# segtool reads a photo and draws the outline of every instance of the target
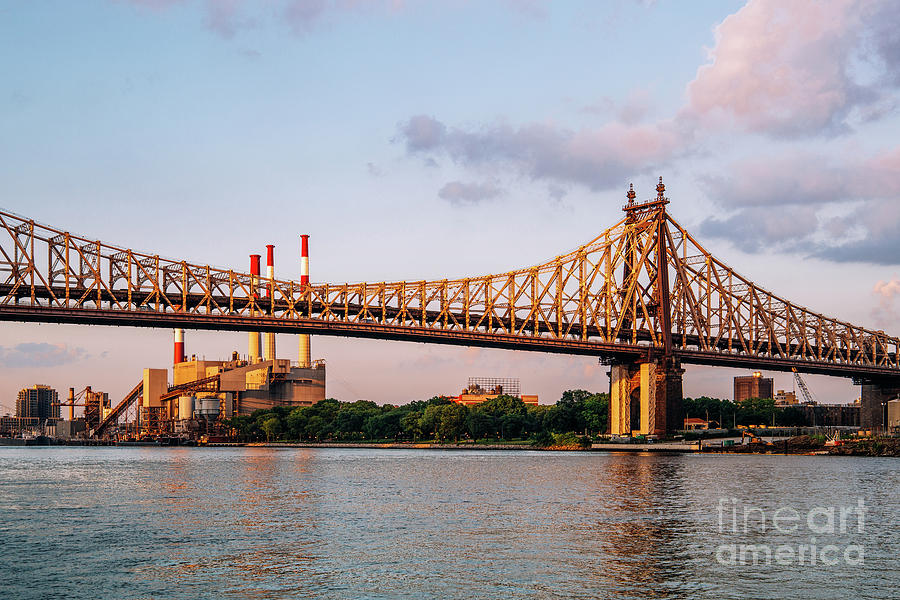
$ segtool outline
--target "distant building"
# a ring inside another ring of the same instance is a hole
[[[87,430],[87,425],[85,419],[77,419],[75,420],[61,420],[56,423],[54,434],[54,437],[62,439],[72,439],[84,436]]]
[[[84,418],[87,428],[92,429],[96,428],[110,410],[110,402],[108,393],[93,391],[90,385],[85,388],[84,401]]]
[[[774,380],[771,378],[764,378],[760,372],[755,372],[750,376],[740,376],[734,378],[734,402],[737,403],[745,401],[750,398],[773,399]]]
[[[856,427],[860,426],[860,404],[803,404],[798,406],[803,415],[808,425],[822,427]]]
[[[0,417],[0,436],[12,436],[16,435],[22,431],[22,419],[8,414]]]
[[[774,396],[775,404],[779,406],[785,406],[794,405],[798,404],[796,393],[792,391],[778,390]]]
[[[706,430],[710,429],[708,421],[700,418],[684,418],[684,430]]]
[[[60,419],[60,410],[57,391],[45,385],[35,385],[30,388],[21,389],[18,393],[16,408],[16,414],[23,426],[35,426],[51,419]]]
[[[887,420],[888,432],[892,434],[896,434],[900,433],[900,400],[892,400],[887,402]]]
[[[487,400],[495,398],[501,395],[507,395],[520,398],[527,405],[538,405],[538,395],[521,395],[519,379],[506,378],[484,378],[470,377],[466,387],[459,396],[449,398],[455,402],[467,406],[477,405]]]

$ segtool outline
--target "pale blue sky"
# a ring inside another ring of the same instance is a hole
[[[542,261],[591,238],[616,221],[628,181],[645,197],[663,174],[673,201],[671,211],[715,253],[761,285],[825,313],[897,334],[895,299],[900,247],[893,233],[900,222],[897,129],[898,10],[887,0],[836,2],[630,2],[273,0],[269,1],[96,0],[81,2],[0,2],[0,206],[37,220],[106,241],[197,262],[244,269],[248,254],[275,243],[280,277],[298,274],[298,234],[311,234],[313,280],[331,282],[478,275]],[[316,337],[313,353],[329,360],[329,396],[398,402],[458,391],[469,375],[519,376],[525,389],[553,403],[566,388],[606,389],[605,370],[591,359]],[[144,367],[168,366],[171,331],[0,324],[0,403],[9,408],[16,389],[39,382],[125,393]],[[247,349],[244,334],[187,332],[188,350],[212,358]],[[689,368],[685,393],[729,396],[733,371]],[[856,392],[846,381],[812,377],[814,391],[829,401],[850,401]],[[39,358],[59,367],[20,366],[31,357],[25,343],[65,345]],[[296,338],[279,335],[280,354],[295,359]],[[412,122],[430,124],[444,136],[420,138]],[[787,375],[775,375],[777,387],[791,387]]]

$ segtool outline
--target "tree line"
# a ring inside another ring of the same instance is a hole
[[[525,405],[519,397],[502,395],[479,404],[467,407],[440,396],[396,406],[389,404],[380,406],[370,401],[343,402],[330,398],[307,407],[277,407],[230,419],[229,424],[241,441],[426,441],[449,442],[492,440],[501,441],[530,440],[536,445],[569,445],[578,435],[588,437],[607,431],[608,394],[569,389],[555,405]]]
[[[775,405],[774,399],[750,398],[739,403],[726,399],[713,398],[704,396],[696,398],[684,398],[683,406],[685,418],[702,418],[709,421],[715,421],[722,428],[731,428],[739,426],[767,425],[794,427],[810,426],[803,411],[794,406],[779,407]]]

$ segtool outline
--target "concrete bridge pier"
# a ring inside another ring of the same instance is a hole
[[[863,381],[861,385],[860,410],[860,425],[861,429],[880,433],[884,431],[886,424],[885,418],[886,403],[900,397],[900,380],[874,382]]]
[[[682,428],[682,378],[684,371],[678,364],[666,364],[666,361],[644,361],[638,362],[614,364],[609,372],[610,382],[610,407],[609,414],[610,434],[615,435],[657,435],[661,436]]]

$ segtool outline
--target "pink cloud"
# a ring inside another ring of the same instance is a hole
[[[695,78],[688,86],[689,103],[684,113],[686,117],[712,124],[732,123],[747,130],[778,136],[840,131],[847,128],[848,117],[855,108],[871,108],[882,99],[876,86],[858,84],[853,75],[853,63],[860,55],[862,44],[872,36],[880,15],[890,4],[890,0],[835,0],[827,2],[768,0],[751,0],[743,8],[723,21],[716,29],[716,46],[709,51],[710,62],[700,67]],[[877,67],[884,71],[896,70],[897,66],[885,60]]]
[[[872,316],[874,320],[878,325],[887,327],[895,324],[898,316],[896,308],[896,301],[900,293],[900,281],[895,277],[888,281],[879,280],[873,288],[872,292],[878,301],[878,305],[872,312]]]

